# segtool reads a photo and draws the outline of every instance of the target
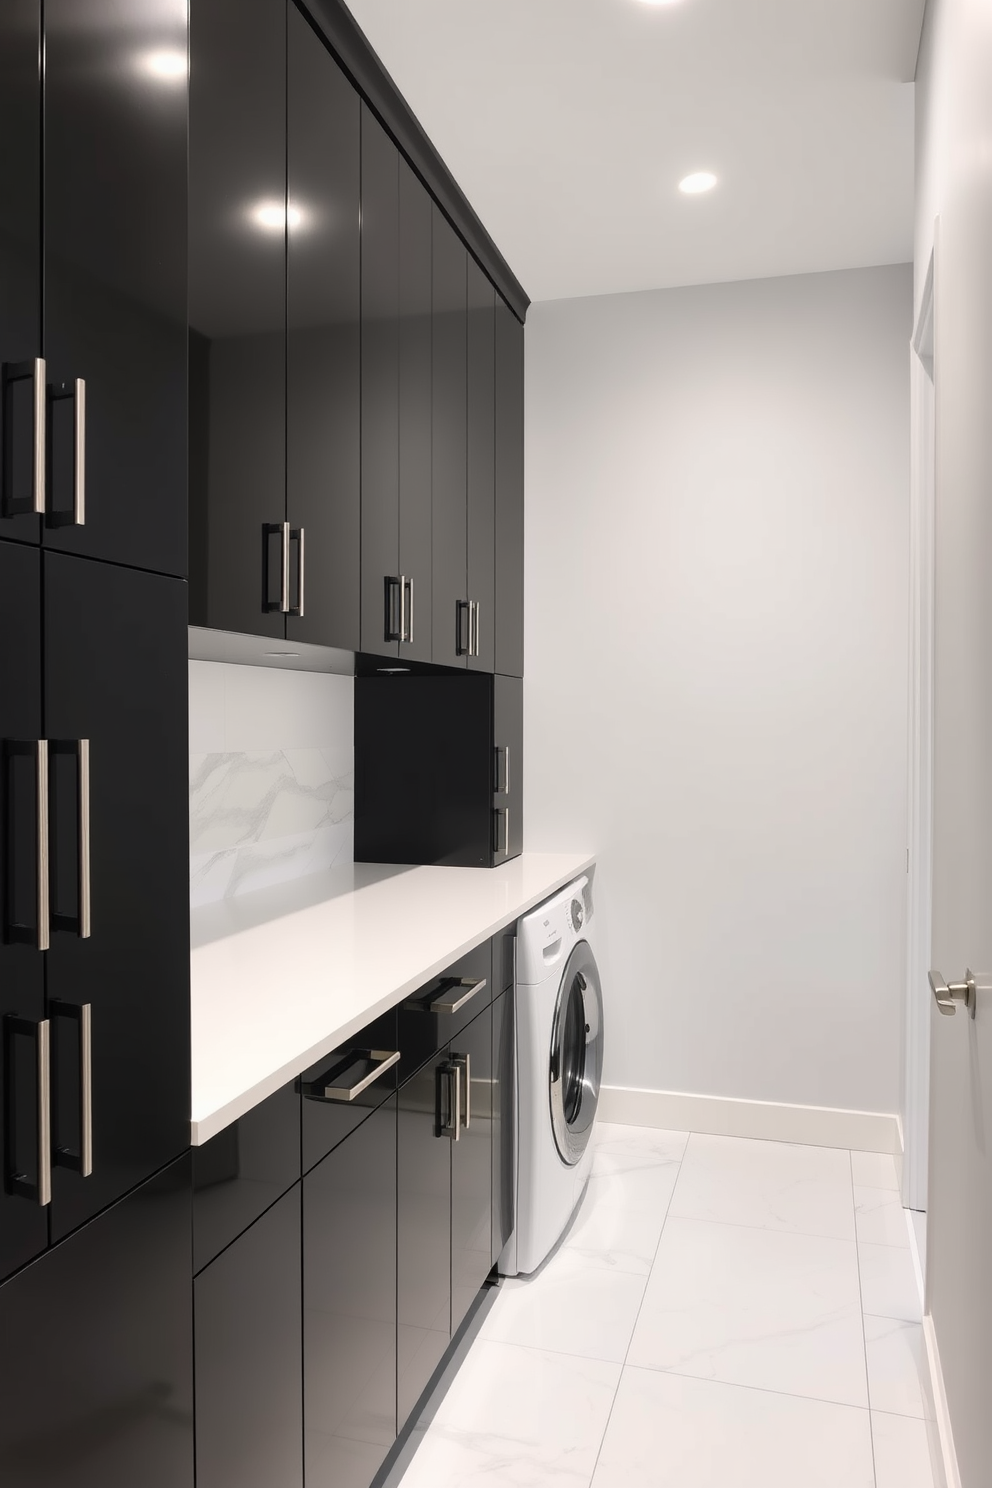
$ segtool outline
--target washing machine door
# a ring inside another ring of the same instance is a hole
[[[603,1026],[601,985],[597,966],[589,942],[581,941],[572,949],[559,988],[553,1022],[550,1056],[550,1103],[553,1134],[562,1161],[571,1167],[579,1162],[589,1142],[600,1094],[603,1052]]]

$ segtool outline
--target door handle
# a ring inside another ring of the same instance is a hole
[[[454,1060],[448,1060],[437,1067],[436,1086],[435,1137],[446,1136],[452,1141],[457,1142],[460,1138],[461,1116],[461,1066]],[[441,1102],[442,1085],[446,1087],[446,1113],[442,1111]]]
[[[305,528],[289,528],[289,537],[286,547],[287,556],[289,547],[294,540],[297,545],[297,566],[296,570],[297,588],[297,604],[291,607],[289,600],[288,555],[286,561],[287,576],[286,581],[286,613],[292,617],[303,618],[305,613]]]
[[[496,794],[510,795],[510,746],[497,746],[495,748],[495,781],[494,790]],[[502,761],[502,773],[500,767]]]
[[[385,576],[384,581],[385,616],[384,623],[384,640],[388,642],[403,641],[406,621],[405,612],[405,596],[406,592],[404,575],[398,576]]]
[[[263,612],[280,612],[284,614],[290,613],[289,596],[291,528],[289,522],[262,523],[263,547],[263,585],[262,606]],[[269,556],[271,540],[275,536],[279,537],[280,547],[279,570],[279,598],[274,600],[269,598]]]
[[[305,1098],[322,1101],[351,1102],[400,1061],[400,1052],[371,1049],[351,1050],[316,1080],[302,1083],[302,1093]],[[335,1078],[357,1065],[361,1072],[357,1081],[347,1086],[336,1085],[332,1083]]]
[[[91,934],[91,842],[90,819],[90,741],[86,739],[72,740],[52,740],[50,746],[55,755],[71,755],[75,757],[77,769],[77,911],[75,915],[57,911],[52,915],[56,928],[75,932],[79,938],[89,938]],[[56,901],[58,898],[58,880],[56,876]]]
[[[91,1004],[74,1004],[58,999],[51,999],[49,1004],[52,1017],[74,1021],[78,1027],[79,1049],[79,1151],[75,1152],[63,1145],[57,1146],[55,1156],[56,1165],[71,1169],[84,1178],[91,1176],[93,1169],[92,1042]]]
[[[976,979],[968,968],[965,982],[946,984],[939,972],[931,970],[928,975],[929,984],[938,1007],[942,1015],[951,1016],[955,1014],[959,1003],[963,1004],[970,1012],[972,1018],[976,1017],[977,989]]]
[[[4,848],[6,860],[7,892],[2,914],[6,937],[13,942],[34,944],[39,951],[48,951],[50,942],[49,751],[49,742],[45,740],[23,741],[5,740],[3,744],[4,766],[3,788],[8,802],[6,814],[8,836]],[[16,797],[12,779],[12,760],[18,757],[29,757],[34,763],[35,785],[35,922],[32,926],[17,918],[14,897],[16,867],[15,858],[16,851],[12,830],[13,817],[11,806]]]
[[[464,1071],[464,1116],[462,1124],[466,1132],[470,1129],[471,1113],[471,1057],[469,1053],[452,1055],[452,1061],[459,1071],[459,1078],[461,1078],[461,1072]]]
[[[401,613],[400,640],[412,644],[414,640],[414,581],[401,576],[400,581],[402,594],[401,601]]]
[[[510,814],[509,807],[494,809],[495,825],[495,852],[499,854],[508,855],[510,830],[509,821]]]
[[[77,378],[53,386],[51,393],[52,403],[73,400],[73,502],[71,516],[54,510],[48,512],[47,522],[52,526],[71,525],[85,526],[86,514],[86,381],[82,378]]]
[[[457,600],[456,605],[456,655],[472,655],[471,649],[473,632],[472,609],[472,602],[468,600]],[[466,623],[463,628],[463,619]]]
[[[14,1122],[8,1118],[4,1124],[4,1180],[11,1192],[32,1200],[43,1208],[51,1203],[50,1046],[50,1025],[47,1019],[37,1022],[11,1015],[3,1018],[5,1078],[8,1092],[12,1091],[14,1068],[12,1041],[15,1036],[25,1036],[34,1039],[36,1048],[36,1174],[33,1182],[16,1170],[16,1159],[10,1145],[13,1134]],[[8,1095],[8,1113],[14,1105]]]
[[[11,390],[15,383],[31,380],[32,384],[32,401],[33,421],[31,492],[30,504],[19,507],[13,504],[13,494],[5,490],[4,515],[11,516],[27,511],[44,517],[46,506],[47,445],[47,404],[48,398],[46,361],[42,358],[33,358],[23,362],[4,364],[2,369],[4,442],[3,459],[5,476],[11,469],[13,450],[9,442],[13,425],[13,401]]]
[[[480,637],[481,615],[481,602],[473,601],[474,617],[474,638],[473,647],[471,654],[476,657],[480,657]]]
[[[448,978],[443,978],[438,988],[426,997],[413,1000],[403,1005],[406,1009],[420,1012],[453,1014],[458,1012],[475,996],[487,986],[487,978]]]

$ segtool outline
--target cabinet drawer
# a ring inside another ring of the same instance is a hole
[[[433,979],[403,1001],[399,1010],[399,1047],[401,1051],[401,1065],[404,1079],[430,1058],[491,1003],[493,994],[493,965],[492,942],[486,941],[446,969],[442,975]],[[472,993],[472,985],[484,981],[485,985]]]
[[[395,1091],[402,1076],[403,1060],[388,1062],[390,1056],[399,1052],[400,1046],[397,1040],[397,1015],[394,1009],[374,1022],[305,1071],[299,1082],[302,1098],[302,1141],[303,1171],[307,1172],[362,1123],[370,1111],[376,1109]]]
[[[296,1182],[300,1176],[300,1101],[296,1083],[292,1081],[202,1146],[193,1149],[194,1173],[194,1270],[198,1272]]]

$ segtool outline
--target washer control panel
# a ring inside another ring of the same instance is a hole
[[[588,878],[584,877],[566,886],[550,899],[521,918],[517,925],[516,979],[518,984],[538,983],[544,980],[562,958],[567,958],[575,942],[582,937],[591,914],[588,892]]]

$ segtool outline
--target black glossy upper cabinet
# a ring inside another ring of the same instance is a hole
[[[43,906],[39,904],[39,783],[39,740],[43,739],[41,680],[41,556],[37,549],[11,543],[0,543],[0,734],[3,740],[3,780],[0,792],[0,830],[4,849],[0,856],[0,886],[3,908],[3,933],[0,948],[0,1013],[3,1047],[0,1062],[0,1114],[4,1171],[0,1197],[0,1280],[47,1245],[47,1212],[39,1186],[40,1131],[38,1077],[48,1031],[44,1011]]]
[[[188,829],[177,807],[187,789],[188,751],[185,581],[59,554],[44,554],[44,726],[49,756],[51,946],[47,953],[47,1011],[51,1028],[52,1240],[68,1233],[182,1152],[189,1144],[189,1028]]]
[[[103,0],[45,0],[44,165],[44,354],[47,359],[49,463],[45,546],[174,575],[186,574],[186,288],[187,42],[186,7],[153,0],[129,0],[123,14]]]
[[[406,161],[399,160],[399,229],[400,237],[399,316],[399,570],[406,587],[405,638],[398,647],[402,657],[423,660],[432,659],[432,438],[431,434],[432,304],[432,201]]]
[[[464,667],[474,646],[475,612],[468,601],[466,565],[467,539],[467,250],[436,206],[433,210],[433,373],[432,377],[433,499],[432,505],[433,589],[433,662]]]
[[[508,676],[523,677],[524,660],[524,327],[499,296],[496,301],[495,479],[496,633],[495,671]]]
[[[468,259],[467,386],[467,594],[472,605],[473,643],[466,662],[470,669],[494,672],[496,643],[495,590],[495,292],[490,280],[472,259]]]
[[[366,652],[397,656],[407,597],[399,582],[399,155],[396,147],[364,103],[361,110],[362,152],[361,179],[361,512],[362,534],[361,577],[361,646]]]
[[[41,353],[41,67],[40,0],[6,0],[0,10],[0,135],[6,143],[0,154],[0,310],[0,363],[3,369],[3,387],[0,402],[0,439],[3,443],[0,470],[0,536],[38,542],[41,522],[35,514],[36,500],[44,500],[44,461],[36,462],[36,362]],[[41,372],[37,391],[43,391],[45,378]]]
[[[360,99],[304,16],[291,5],[288,16],[288,190],[287,511],[296,586],[287,625],[287,638],[359,650],[360,529]],[[298,586],[301,574],[305,582],[302,596]]]
[[[285,550],[286,472],[286,0],[194,0],[190,32],[189,285],[190,420],[190,621],[197,625],[274,637],[284,637],[289,570],[300,556]]]

